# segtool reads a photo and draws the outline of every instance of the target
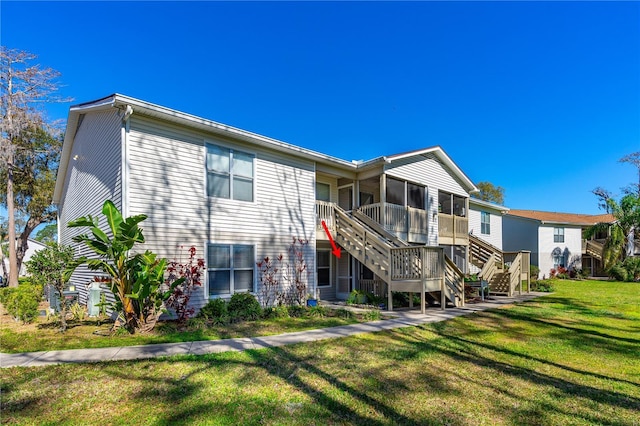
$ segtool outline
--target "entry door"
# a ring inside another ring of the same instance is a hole
[[[336,296],[338,299],[345,300],[348,298],[352,288],[353,275],[352,270],[352,257],[347,253],[343,252],[341,256],[337,261],[337,277]]]
[[[345,210],[349,211],[353,209],[353,190],[354,192],[353,184],[349,184],[351,185],[342,186],[338,188],[338,205]]]

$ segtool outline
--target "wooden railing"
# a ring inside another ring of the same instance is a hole
[[[334,205],[335,218],[336,222],[336,241],[354,257],[381,278],[386,281],[390,280],[390,267],[389,263],[390,255],[389,251],[391,247],[379,234],[353,219],[342,209]]]
[[[583,240],[583,253],[589,255],[598,260],[602,260],[603,256],[604,245],[598,241],[592,240]]]
[[[501,263],[502,261],[502,251],[498,248],[474,235],[469,235],[469,261],[477,267],[482,268],[488,261],[490,259],[496,260]]]
[[[358,211],[382,226],[387,231],[393,233],[397,236],[409,241],[417,241],[426,242],[428,235],[428,214],[425,210],[388,203],[376,203],[359,207]]]
[[[321,222],[324,220],[329,230],[335,230],[335,226],[334,203],[316,200],[316,219],[317,229],[322,230]]]
[[[445,290],[448,294],[448,298],[453,301],[456,306],[465,306],[464,291],[464,274],[449,257],[445,256],[445,271],[444,278]]]
[[[368,292],[378,297],[387,297],[387,284],[383,280],[371,279],[360,279],[358,282],[360,291]]]
[[[493,280],[494,276],[501,270],[502,264],[502,259],[498,255],[494,253],[485,263],[478,275],[479,278],[489,283]]]
[[[440,238],[447,239],[446,244],[466,244],[469,238],[468,233],[468,218],[454,215],[439,213],[438,216],[438,230]]]
[[[522,294],[522,257],[521,253],[518,253],[511,263],[509,270],[510,281],[509,292],[509,296],[511,297],[515,291],[518,286],[519,290],[519,294]]]

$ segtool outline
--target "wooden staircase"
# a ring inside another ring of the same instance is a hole
[[[530,252],[525,251],[515,252],[505,252],[481,239],[471,234],[469,237],[469,262],[482,270],[478,274],[479,278],[489,284],[490,293],[505,294],[512,297],[517,288],[522,294],[522,281],[526,280],[529,285],[530,281],[529,271],[530,259]]]
[[[398,291],[420,293],[422,310],[424,313],[427,292],[441,292],[441,306],[444,310],[448,299],[454,306],[464,306],[464,275],[444,253],[443,249],[439,247],[417,246],[411,245],[389,233],[373,220],[356,212],[347,212],[338,206],[333,205],[332,231],[335,235],[334,240],[348,253],[372,271],[388,285],[388,309],[392,309],[392,291]]]
[[[588,255],[600,261],[604,260],[603,259],[604,243],[594,240],[584,240],[583,245],[583,253]]]

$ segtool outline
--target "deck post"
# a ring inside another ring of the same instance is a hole
[[[388,309],[389,311],[393,311],[393,306],[392,293],[391,289],[392,287],[390,283],[387,283],[388,295]]]
[[[380,225],[386,229],[385,207],[386,201],[386,176],[383,172],[380,176],[380,206],[381,204],[380,213]]]
[[[440,277],[441,283],[441,309],[444,310],[446,309],[446,296],[445,292],[446,284],[445,279],[446,281],[445,273],[446,275],[446,268],[445,261],[444,248],[440,248],[439,255],[440,270],[441,278]]]

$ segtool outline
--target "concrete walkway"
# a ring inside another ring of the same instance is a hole
[[[292,344],[344,337],[359,334],[442,321],[507,304],[529,300],[549,293],[532,292],[521,296],[507,297],[495,297],[484,302],[469,304],[462,308],[451,308],[444,310],[430,308],[424,316],[417,310],[382,311],[382,315],[393,316],[393,319],[311,330],[259,337],[187,342],[133,346],[36,352],[11,354],[0,353],[0,367],[5,368],[18,366],[23,367],[43,366],[70,363],[79,363],[141,359],[179,355],[199,355],[231,351],[271,348]]]

